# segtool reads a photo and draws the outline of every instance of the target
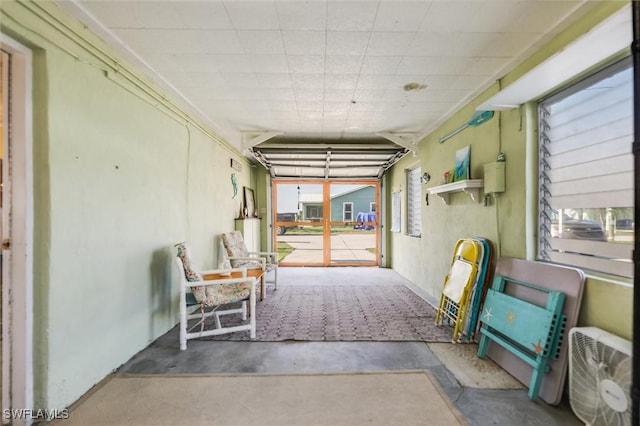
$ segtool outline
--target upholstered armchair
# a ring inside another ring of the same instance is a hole
[[[186,350],[187,340],[203,337],[248,330],[251,338],[255,338],[256,328],[255,308],[256,304],[255,287],[256,278],[248,277],[246,268],[233,268],[202,271],[195,267],[190,255],[190,249],[188,244],[183,242],[175,245],[177,252],[175,261],[179,272],[180,294],[180,350]],[[242,314],[243,323],[247,321],[247,299],[249,303],[249,320],[248,324],[224,327],[221,322],[220,316],[232,314]],[[224,305],[241,301],[241,308],[231,309],[224,309]],[[207,329],[206,319],[213,316],[214,324]],[[198,319],[192,326],[188,327],[188,320]]]
[[[275,252],[249,252],[245,243],[241,231],[232,231],[227,233],[222,234],[220,240],[220,253],[223,257],[222,261],[230,261],[230,266],[235,268],[242,267],[249,269],[262,269],[267,274],[272,272],[272,279],[265,278],[265,282],[273,284],[275,289],[277,289],[278,279],[278,254]],[[261,298],[264,298],[265,294],[264,287],[261,287]]]

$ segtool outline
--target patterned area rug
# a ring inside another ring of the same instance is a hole
[[[270,286],[266,299],[257,303],[257,320],[256,341],[403,341],[451,342],[452,327],[434,325],[436,310],[404,285],[382,286],[343,286],[282,286],[274,292]],[[237,341],[249,340],[249,332],[237,332],[204,339]],[[222,317],[223,326],[241,324],[240,315],[228,315]]]

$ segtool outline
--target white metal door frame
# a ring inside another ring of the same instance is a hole
[[[0,49],[7,54],[9,71],[6,90],[8,97],[3,109],[3,149],[4,153],[3,178],[3,241],[2,248],[3,266],[2,270],[3,314],[3,359],[2,376],[3,384],[2,409],[33,409],[33,244],[33,180],[32,147],[32,58],[30,49],[0,33]],[[3,410],[3,423],[9,421],[13,424],[31,424],[31,420],[26,416],[6,420]]]

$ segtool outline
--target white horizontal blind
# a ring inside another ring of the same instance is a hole
[[[540,138],[540,227],[539,255],[544,259],[623,276],[632,276],[631,249],[633,242],[633,224],[629,222],[633,211],[633,157],[631,148],[633,140],[633,102],[632,71],[629,60],[614,65],[546,100],[539,104]]]
[[[407,221],[407,231],[408,235],[419,237],[421,234],[421,189],[420,184],[421,168],[418,167],[407,171]]]

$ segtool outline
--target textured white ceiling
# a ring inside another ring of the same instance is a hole
[[[232,144],[242,150],[254,144],[256,135],[266,132],[311,140],[351,140],[371,137],[379,133],[399,133],[409,140],[434,128],[557,32],[590,3],[580,0],[569,1],[509,0],[484,1],[320,0],[298,1],[129,1],[59,0],[59,5],[80,19],[108,42],[139,64],[146,64],[148,74],[175,93]]]

